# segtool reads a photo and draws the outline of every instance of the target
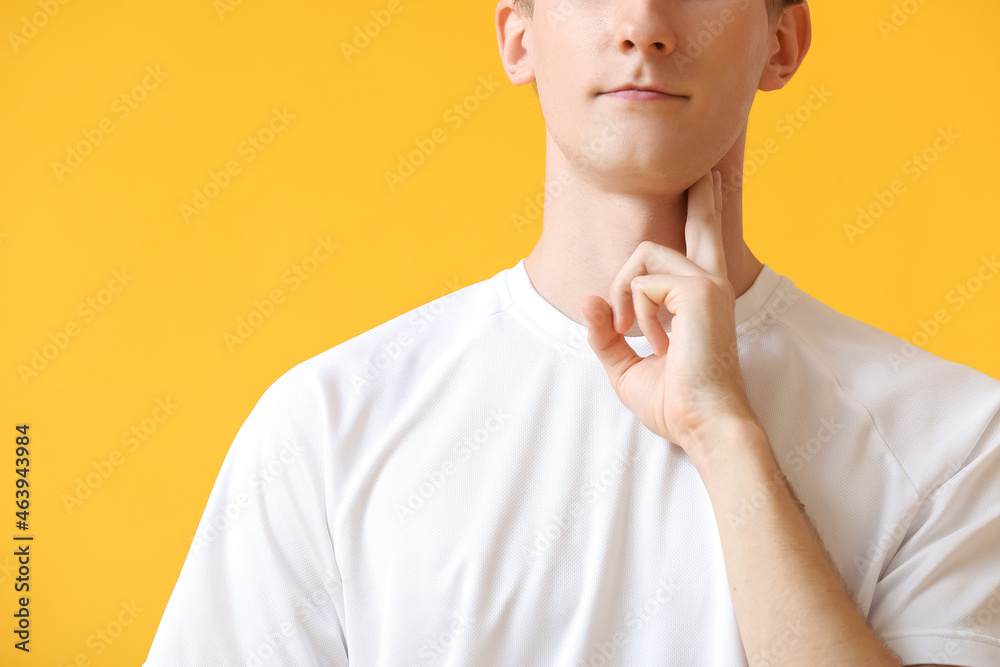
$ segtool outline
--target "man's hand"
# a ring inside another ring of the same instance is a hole
[[[766,433],[750,407],[739,366],[736,343],[734,291],[727,277],[721,230],[721,186],[710,172],[689,189],[685,235],[687,255],[644,241],[620,271],[610,290],[613,307],[600,297],[588,296],[583,303],[589,342],[602,363],[620,400],[652,431],[683,448],[694,463],[708,493],[719,530],[728,581],[744,647],[751,664],[764,661],[788,627],[802,627],[801,635],[786,650],[783,665],[833,664],[899,667],[899,662],[880,641],[845,590],[819,538],[783,476]],[[636,317],[655,354],[642,359],[623,339]],[[727,517],[738,515],[744,502],[764,490],[769,490],[752,521],[740,527],[727,523]],[[671,317],[669,339],[656,316],[662,302]]]
[[[687,257],[672,249],[647,241],[641,243],[617,275],[610,290],[611,304],[597,295],[584,298],[583,312],[588,324],[588,342],[603,365],[621,402],[631,409],[648,429],[683,448],[696,463],[706,458],[713,439],[707,434],[732,419],[757,422],[746,394],[738,362],[732,361],[737,353],[735,326],[735,292],[728,279],[722,239],[722,205],[721,176],[710,171],[688,189],[688,214],[685,230]],[[638,356],[623,338],[636,318],[654,353],[646,358]],[[669,339],[657,316],[662,303],[671,315]]]

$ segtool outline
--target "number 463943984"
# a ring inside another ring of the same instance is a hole
[[[21,530],[28,530],[28,516],[30,503],[29,498],[29,484],[28,475],[30,462],[28,445],[30,441],[28,434],[29,425],[23,424],[15,427],[20,434],[15,439],[16,448],[15,471],[18,475],[15,482],[15,503],[18,509],[16,513],[17,518],[16,527]]]

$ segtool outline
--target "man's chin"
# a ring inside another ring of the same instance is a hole
[[[633,163],[620,163],[610,164],[606,163],[598,165],[586,165],[582,167],[588,181],[607,191],[640,196],[657,196],[670,197],[683,195],[697,177],[692,179],[689,168],[683,168],[681,164],[663,165],[641,165]]]

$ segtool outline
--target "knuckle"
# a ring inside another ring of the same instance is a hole
[[[711,289],[722,296],[729,305],[734,306],[736,299],[735,291],[732,285],[728,280],[720,278],[713,278],[711,281],[712,285]]]
[[[721,291],[731,300],[735,300],[735,291],[730,281],[726,279],[717,277],[714,280]]]
[[[702,294],[709,294],[718,289],[718,286],[713,278],[709,276],[700,275],[698,276],[693,276],[693,284],[700,290]]]
[[[657,254],[663,250],[665,247],[650,240],[644,240],[637,246],[637,253],[645,257],[648,257]]]

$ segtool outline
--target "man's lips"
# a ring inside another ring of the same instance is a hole
[[[685,99],[685,96],[675,95],[653,89],[631,88],[625,88],[602,93],[602,95],[621,99],[641,101],[655,101],[678,100]]]

